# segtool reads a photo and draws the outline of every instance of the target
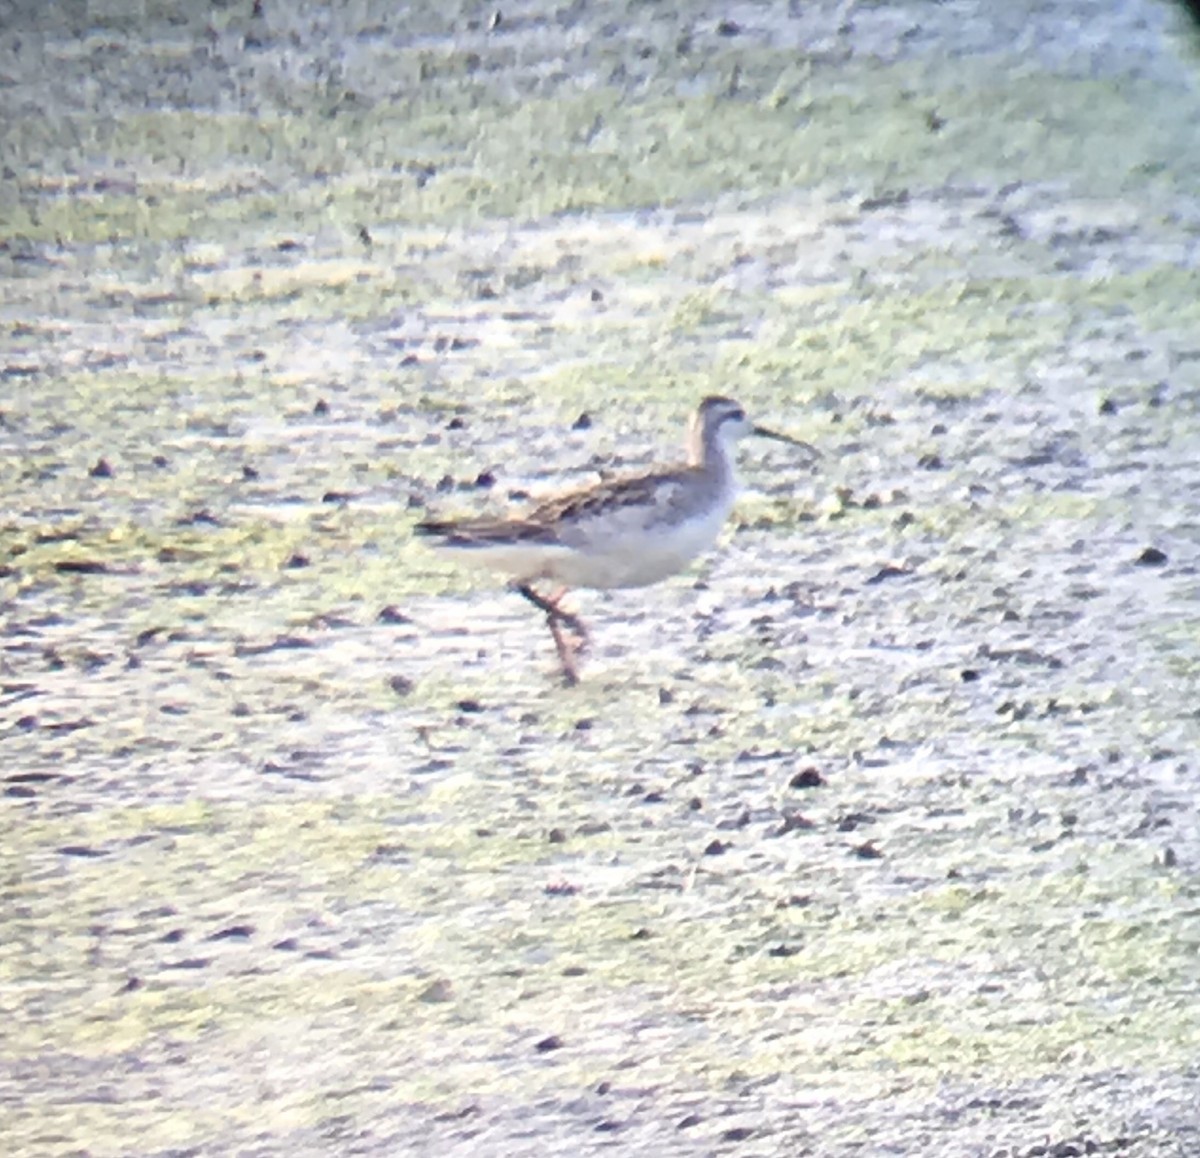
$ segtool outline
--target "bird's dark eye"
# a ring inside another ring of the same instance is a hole
[[[728,417],[729,418],[735,421],[745,421],[745,412],[739,408],[729,412]]]

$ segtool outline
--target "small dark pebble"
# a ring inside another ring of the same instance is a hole
[[[10,785],[4,790],[4,795],[10,798],[19,799],[27,799],[36,797],[37,793],[35,789],[27,785]]]
[[[636,941],[643,941],[651,939],[652,935],[651,931],[647,928],[643,926],[635,930],[631,935],[630,939]]]
[[[590,718],[581,718],[576,721],[573,728],[577,731],[590,731],[594,726],[594,720]]]
[[[74,720],[56,722],[44,725],[47,731],[56,734],[68,734],[81,729],[93,726],[95,722],[90,719],[86,718]]]
[[[242,465],[242,478],[245,482],[259,479],[259,473],[256,468],[248,464]]]
[[[466,423],[464,419],[460,416],[455,416],[450,419],[445,428],[446,430],[453,431],[465,429]]]
[[[704,850],[704,855],[711,856],[723,855],[731,845],[716,838],[708,844]]]
[[[596,1088],[597,1095],[601,1096],[605,1096],[609,1094],[611,1090],[611,1083],[608,1081],[601,1081]]]
[[[454,489],[456,484],[454,477],[448,474],[441,477],[435,487],[435,492],[444,494],[448,493]]]
[[[741,25],[732,20],[721,20],[718,24],[716,30],[718,35],[729,38],[738,36],[742,31]]]
[[[872,576],[866,580],[866,585],[876,585],[886,580],[896,578],[909,576],[911,572],[904,568],[891,565],[886,565],[879,570]]]
[[[313,405],[313,414],[317,416],[324,416],[329,414],[330,410],[329,403],[324,399],[320,399]]]
[[[777,902],[777,908],[806,908],[812,906],[812,897],[808,895],[793,894]]]
[[[488,489],[495,485],[496,478],[493,472],[489,470],[485,470],[480,472],[476,477],[473,485],[479,489]]]
[[[669,689],[661,686],[658,691],[658,700],[660,705],[668,705],[674,702],[675,696],[673,692]]]
[[[780,944],[771,947],[768,951],[768,956],[775,958],[788,958],[796,955],[800,951],[796,947],[784,944]]]
[[[120,990],[121,993],[129,993],[134,992],[142,988],[143,983],[137,976],[130,976],[123,985]]]
[[[926,125],[930,132],[938,132],[945,126],[946,122],[944,118],[938,114],[934,109],[926,114]]]
[[[699,811],[703,809],[703,800],[699,797],[693,797],[688,802],[688,807],[690,811]]]
[[[404,367],[410,367],[419,364],[419,359],[417,355],[409,352],[401,361],[399,366]]]
[[[411,693],[415,686],[415,682],[410,678],[403,675],[394,675],[388,680],[388,684],[392,691],[398,695],[407,695]]]
[[[464,713],[479,713],[485,710],[483,705],[480,701],[473,699],[464,699],[456,702],[456,706],[458,710]]]
[[[89,470],[89,476],[95,478],[109,478],[113,477],[114,472],[112,467],[104,458],[100,458],[96,462]]]
[[[323,493],[321,500],[325,504],[340,503],[347,503],[354,497],[350,492],[331,490]]]
[[[855,856],[861,859],[881,859],[884,854],[871,841],[867,841],[852,850]]]
[[[837,831],[842,832],[849,832],[854,831],[863,824],[871,823],[872,818],[868,814],[858,813],[850,813],[840,816],[837,822]]]
[[[808,767],[794,774],[789,782],[789,787],[793,789],[808,789],[823,786],[826,782],[818,770],[814,767]]]
[[[1159,549],[1154,547],[1147,547],[1141,552],[1136,561],[1137,565],[1146,566],[1159,566],[1165,564],[1168,560],[1166,553]]]
[[[1115,401],[1110,397],[1106,397],[1100,403],[1098,410],[1101,415],[1112,415],[1118,412],[1118,407]]]
[[[301,553],[293,553],[284,565],[286,569],[300,569],[308,567],[311,564],[309,558]]]
[[[642,798],[642,802],[648,804],[655,804],[662,803],[665,799],[663,793],[657,790],[653,790],[646,793]]]
[[[676,1128],[678,1130],[689,1129],[699,1124],[702,1120],[699,1115],[693,1113],[687,1115],[678,1122]]]
[[[596,1124],[594,1128],[596,1132],[615,1132],[621,1129],[621,1123],[615,1121],[610,1119],[606,1119]]]
[[[940,456],[934,453],[927,453],[920,456],[917,464],[920,469],[931,470],[940,470],[944,469],[944,463]]]
[[[565,831],[557,827],[549,830],[547,837],[548,842],[554,844],[561,844],[566,842],[567,837]]]
[[[28,714],[20,717],[16,722],[16,727],[24,732],[38,728],[38,719],[36,715]]]
[[[551,1052],[562,1048],[564,1043],[561,1038],[555,1035],[551,1035],[538,1041],[535,1045],[537,1052],[544,1053]]]
[[[266,643],[253,643],[239,642],[234,645],[234,654],[239,657],[263,655],[278,650],[297,650],[310,648],[314,646],[312,641],[304,637],[285,635]]]
[[[361,243],[368,247],[373,246],[373,239],[368,229],[365,225],[360,225],[358,229],[358,237]]]
[[[577,431],[590,429],[593,425],[593,421],[591,417],[587,412],[582,412],[575,420],[572,425],[572,429]]]
[[[747,1140],[752,1137],[754,1133],[754,1129],[750,1127],[733,1127],[723,1131],[721,1137],[723,1141],[730,1142],[738,1142]]]
[[[412,622],[410,618],[393,605],[388,605],[381,609],[377,616],[377,621],[386,624],[408,624]]]
[[[294,951],[298,948],[298,944],[295,938],[287,937],[271,945],[273,949],[283,951]]]
[[[815,827],[814,822],[805,817],[800,812],[792,812],[785,815],[780,825],[775,831],[774,835],[780,837],[798,831],[810,830]]]
[[[171,930],[159,938],[160,943],[174,944],[180,942],[186,935],[183,929],[176,928]]]
[[[592,288],[590,295],[591,302],[596,303],[602,302],[604,299],[603,293],[598,289]]]
[[[977,682],[980,678],[980,673],[974,669],[963,669],[960,673],[960,678],[963,683]]]
[[[95,560],[69,560],[60,560],[55,563],[55,571],[64,574],[77,574],[81,575],[102,574],[108,572],[108,567],[104,562]]]
[[[254,934],[254,926],[246,924],[228,926],[211,934],[205,939],[209,941],[232,940],[247,940]]]
[[[183,526],[196,526],[201,525],[220,526],[220,520],[209,511],[205,509],[200,509],[178,519],[176,525]]]
[[[1172,868],[1177,866],[1177,855],[1173,848],[1168,847],[1163,851],[1162,863],[1164,867]]]
[[[860,211],[867,212],[883,209],[903,206],[909,203],[911,196],[907,189],[894,190],[863,199],[859,206]],[[877,423],[881,418],[886,420],[884,424],[891,425],[894,420],[888,415],[875,415]]]
[[[160,469],[166,468],[169,464],[169,460],[163,454],[156,454],[151,458],[152,465]]]

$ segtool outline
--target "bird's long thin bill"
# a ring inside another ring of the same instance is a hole
[[[802,449],[815,458],[821,458],[820,452],[816,448],[805,442],[779,432],[760,426],[753,426],[753,434],[762,437],[785,443]]]

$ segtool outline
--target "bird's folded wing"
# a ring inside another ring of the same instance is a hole
[[[589,534],[589,529],[608,524],[613,531],[622,526],[648,526],[668,518],[684,492],[682,471],[668,471],[614,479],[548,499],[524,516],[504,518],[479,517],[456,520],[426,520],[416,525],[415,530],[422,535],[441,539],[448,546],[483,546],[512,543],[573,545],[577,536]]]

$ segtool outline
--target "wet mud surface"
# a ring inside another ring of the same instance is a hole
[[[7,1155],[644,1154],[1183,1157],[1200,1151],[1200,817],[1200,184],[1200,63],[1168,8],[1134,2],[1105,17],[1074,4],[539,7],[327,10],[266,7],[0,7],[0,493],[0,1131]],[[547,631],[524,601],[427,553],[410,533],[422,515],[488,510],[670,454],[697,399],[718,390],[824,452],[815,467],[770,444],[743,448],[744,497],[721,547],[686,575],[644,591],[576,596],[595,643],[579,688],[560,686]]]

